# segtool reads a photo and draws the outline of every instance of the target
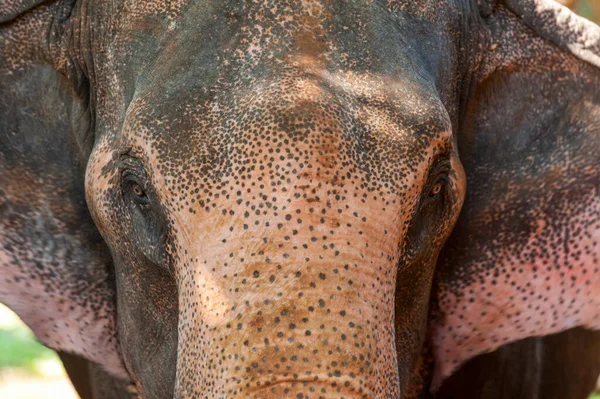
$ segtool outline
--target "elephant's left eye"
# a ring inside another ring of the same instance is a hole
[[[429,196],[430,197],[434,197],[438,195],[441,192],[442,188],[442,183],[439,182],[435,184],[430,191]]]
[[[432,205],[438,205],[442,206],[444,204],[445,194],[450,181],[449,175],[450,171],[450,163],[449,159],[444,157],[437,160],[432,167],[429,174],[427,183],[424,188],[422,195],[423,195],[421,205],[422,209],[428,208]]]
[[[447,183],[447,177],[441,177],[443,178],[439,178],[437,182],[431,187],[428,196],[430,198],[434,198],[440,194],[443,190],[444,187]]]

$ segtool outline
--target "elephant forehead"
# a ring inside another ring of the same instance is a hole
[[[191,4],[191,0],[157,0],[142,2],[131,0],[126,0],[124,5],[130,17],[154,15],[164,16],[171,20],[177,18],[183,9]],[[306,10],[318,14],[319,8],[323,6],[326,2],[315,0],[280,0],[278,1],[256,1],[257,6],[263,8],[267,11],[276,15],[286,15],[293,11],[297,11],[298,6],[306,7]],[[432,17],[439,14],[439,4],[433,0],[426,0],[418,3],[407,0],[388,0],[382,3],[392,10],[400,10],[424,17],[428,16]],[[218,4],[218,1],[210,1],[204,5]],[[231,3],[241,7],[242,3],[232,1]]]
[[[125,146],[139,150],[147,159],[147,163],[165,197],[182,201],[218,194],[218,188],[233,184],[239,189],[249,185],[269,185],[273,187],[289,184],[293,177],[309,176],[341,186],[349,183],[368,192],[378,192],[395,195],[421,187],[423,177],[435,154],[451,149],[452,143],[448,117],[443,106],[424,90],[409,82],[343,73],[323,73],[320,78],[308,78],[304,75],[285,77],[249,88],[232,91],[203,102],[186,91],[173,102],[153,93],[135,100],[128,113],[124,137]]]

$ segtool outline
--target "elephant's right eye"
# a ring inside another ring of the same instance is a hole
[[[144,207],[150,206],[150,199],[147,194],[143,187],[142,183],[135,177],[131,175],[124,175],[125,188],[126,194],[134,200],[135,202]]]

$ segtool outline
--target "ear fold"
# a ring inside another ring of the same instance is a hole
[[[460,218],[439,259],[430,325],[430,334],[435,358],[434,389],[463,363],[476,355],[492,351],[505,344],[528,337],[548,335],[577,326],[600,330],[600,164],[600,28],[549,0],[505,0],[497,2],[479,24],[486,39],[480,64],[472,80],[473,84],[458,138],[459,151],[467,176],[467,194]]]
[[[48,0],[2,0],[0,3],[0,23],[5,23],[13,20],[30,10],[43,3]]]
[[[37,2],[16,1],[0,14],[2,18],[19,15],[17,19],[5,22],[0,29],[0,301],[12,308],[27,323],[42,342],[54,349],[74,353],[101,365],[112,374],[123,378],[127,377],[119,352],[119,346],[116,336],[116,302],[111,273],[111,256],[88,214],[84,194],[84,174],[71,134],[68,111],[75,98],[69,81],[44,60],[50,59],[43,51],[47,48],[51,22],[58,5],[40,6],[30,12],[27,8]]]

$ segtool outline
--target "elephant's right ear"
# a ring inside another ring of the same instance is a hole
[[[5,23],[10,22],[14,20],[18,17],[22,15],[39,5],[48,1],[46,0],[2,0],[0,3],[0,23]]]
[[[460,129],[457,133],[459,152],[467,177],[467,193],[461,215],[452,234],[439,258],[430,324],[430,333],[435,359],[434,390],[466,360],[522,338],[552,334],[578,326],[600,330],[600,28],[550,0],[479,0],[481,15],[472,31],[480,48],[471,84]]]
[[[86,108],[70,80],[57,70],[49,51],[56,23],[60,23],[69,2],[51,2],[39,5],[40,1],[4,1],[0,7],[0,301],[14,310],[29,326],[43,343],[54,349],[77,354],[102,366],[114,376],[127,378],[116,334],[116,304],[111,257],[87,210],[84,193],[84,168],[79,147],[72,137],[71,111]]]

